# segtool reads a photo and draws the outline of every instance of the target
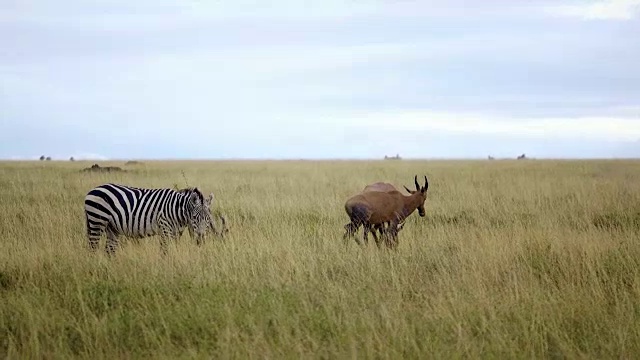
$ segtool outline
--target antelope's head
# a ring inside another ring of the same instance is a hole
[[[418,212],[421,217],[424,217],[426,213],[425,214],[424,202],[426,201],[428,186],[428,180],[426,176],[424,177],[425,181],[425,185],[421,187],[417,180],[417,174],[414,179],[416,190],[409,190],[405,185],[404,187],[406,191],[410,193],[414,200],[417,205]]]

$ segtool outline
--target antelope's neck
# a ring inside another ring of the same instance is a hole
[[[417,208],[419,206],[418,197],[412,194],[412,195],[405,197],[405,201],[402,215],[403,219],[407,217],[413,213]]]

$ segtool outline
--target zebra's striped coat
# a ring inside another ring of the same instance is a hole
[[[198,188],[184,189],[180,191],[169,189],[148,189],[110,183],[98,186],[88,192],[84,200],[88,241],[91,250],[96,250],[102,232],[106,232],[107,238],[106,251],[110,254],[114,253],[118,243],[118,236],[122,235],[133,238],[139,238],[160,235],[161,251],[166,254],[168,239],[175,239],[181,235],[186,226],[191,236],[196,238],[196,242],[200,245],[209,225],[211,216],[209,208],[213,197],[213,193],[206,200]]]

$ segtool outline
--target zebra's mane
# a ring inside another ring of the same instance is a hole
[[[185,194],[192,193],[196,193],[199,198],[200,198],[201,202],[204,202],[204,196],[200,190],[198,188],[194,187],[186,187],[188,188],[177,189],[175,190],[179,193]]]

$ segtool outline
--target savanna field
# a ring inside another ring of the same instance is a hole
[[[123,162],[101,163],[123,167],[126,173],[81,173],[91,162],[0,162],[0,355],[10,358],[334,358],[587,358],[591,359],[636,358],[640,355],[640,161],[514,161],[212,161],[152,162],[126,167]],[[93,187],[107,181],[144,187],[185,187],[190,185],[215,194],[213,209],[226,217],[230,231],[224,239],[211,238],[199,248],[186,232],[163,259],[157,236],[136,242],[122,238],[114,259],[105,255],[103,238],[97,254],[88,253],[83,208],[84,195]],[[424,219],[413,213],[400,233],[397,251],[376,248],[372,238],[366,248],[342,239],[347,218],[344,201],[377,180],[413,188],[413,176],[430,178]]]

